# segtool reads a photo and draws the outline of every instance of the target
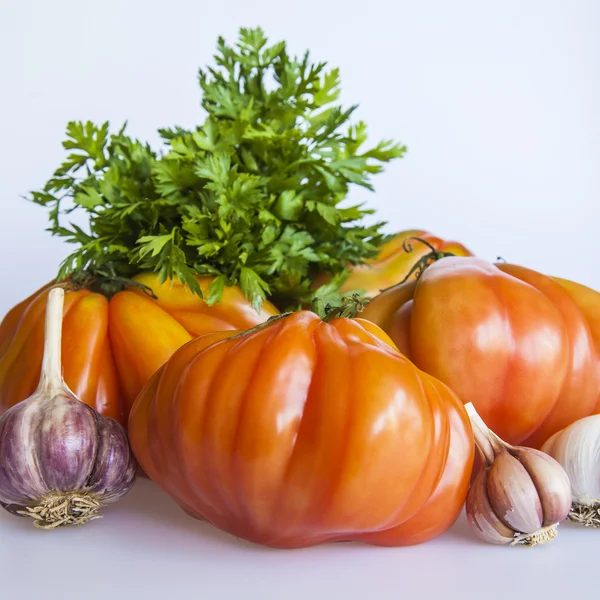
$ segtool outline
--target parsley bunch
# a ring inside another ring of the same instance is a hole
[[[225,286],[239,284],[249,300],[258,307],[267,296],[281,306],[311,300],[314,276],[323,272],[336,275],[327,291],[332,292],[349,264],[357,264],[374,255],[384,239],[380,223],[367,227],[360,221],[374,211],[342,204],[352,183],[372,190],[370,176],[382,171],[382,164],[402,156],[406,149],[388,140],[363,150],[367,136],[365,123],[349,124],[355,106],[345,109],[335,103],[341,90],[338,69],[326,71],[326,63],[311,63],[308,52],[300,59],[289,56],[284,41],[269,47],[262,29],[241,29],[237,44],[232,48],[220,37],[214,66],[200,71],[199,80],[206,120],[192,131],[177,127],[159,130],[166,147],[161,154],[125,134],[125,127],[109,136],[109,124],[69,122],[64,147],[72,152],[41,191],[33,192],[32,201],[50,208],[50,231],[77,245],[60,267],[59,278],[99,278],[107,282],[122,282],[143,269],[157,272],[162,282],[175,276],[201,295],[196,275],[215,276],[206,299],[210,304],[219,300]],[[63,224],[63,214],[84,210],[88,218],[87,232],[73,223]]]

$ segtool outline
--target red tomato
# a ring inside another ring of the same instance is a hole
[[[372,300],[361,315],[383,328],[403,352],[419,367],[450,386],[465,403],[471,402],[492,430],[508,442],[539,448],[549,436],[580,418],[600,411],[600,294],[571,282],[551,278],[523,267],[509,264],[493,265],[477,258],[442,258],[426,270],[419,280],[391,288]]]
[[[120,292],[109,298],[86,289],[68,292],[65,296],[62,351],[65,381],[79,398],[97,409],[100,413],[126,424],[131,405],[143,386],[176,350],[196,336],[213,331],[247,329],[265,321],[279,312],[269,303],[265,303],[260,313],[255,311],[237,286],[226,288],[221,302],[210,306],[177,280],[160,285],[155,275],[142,274],[134,278],[137,282],[152,288],[158,299],[153,299],[136,288]],[[12,309],[0,324],[0,413],[31,395],[38,384],[42,358],[46,297],[51,285],[47,285]],[[211,278],[198,278],[201,286],[206,293]]]
[[[461,402],[448,387],[419,370],[388,343],[389,338],[369,321],[338,318],[326,323],[310,311],[299,311],[244,333],[216,341],[202,337],[181,348],[152,379],[137,399],[129,419],[130,442],[144,471],[189,513],[237,536],[268,546],[290,548],[344,540],[356,540],[378,545],[399,545],[423,542],[445,531],[456,520],[466,496],[473,458],[473,441],[469,420]]]

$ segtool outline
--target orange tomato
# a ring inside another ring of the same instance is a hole
[[[418,261],[432,250],[427,245],[410,238],[419,238],[425,240],[437,251],[451,253],[457,256],[470,256],[471,252],[463,245],[454,241],[446,241],[428,232],[421,230],[406,230],[398,233],[381,247],[379,254],[374,258],[361,265],[353,266],[350,271],[350,275],[340,288],[341,293],[362,289],[366,297],[371,298],[377,295],[383,290],[399,283],[408,277],[407,281],[415,279],[414,273],[409,276],[410,270]],[[404,244],[408,244],[409,253],[405,249]],[[318,283],[325,283],[325,279],[321,278]]]
[[[384,329],[403,352],[419,367],[450,386],[466,404],[471,401],[491,429],[510,443],[539,448],[549,436],[581,417],[600,412],[600,294],[575,283],[546,276],[524,267],[508,264],[491,264],[478,258],[442,258],[430,266],[418,280],[391,288],[372,300],[361,315]]]
[[[104,295],[87,290],[69,291],[65,297],[62,349],[65,381],[78,397],[104,414],[126,424],[132,402],[143,386],[156,371],[176,350],[196,336],[213,331],[246,329],[263,322],[279,312],[267,302],[259,313],[254,310],[238,287],[226,288],[221,302],[210,306],[178,281],[159,285],[156,275],[140,274],[135,280],[153,289],[157,301],[135,287],[118,293],[109,300]],[[41,365],[44,330],[44,314],[49,284],[12,309],[0,324],[0,413],[32,394],[38,383]],[[198,278],[205,293],[211,278]]]
[[[234,535],[272,547],[293,548],[334,541],[355,540],[377,545],[402,545],[423,542],[445,531],[457,518],[466,496],[473,459],[472,429],[462,403],[448,387],[418,369],[390,345],[391,341],[379,328],[364,320],[339,318],[326,322],[310,311],[299,311],[238,335],[221,334],[225,339],[199,338],[179,349],[139,394],[129,418],[130,443],[143,470],[190,514]]]

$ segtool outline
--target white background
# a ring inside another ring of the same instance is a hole
[[[173,125],[192,126],[201,120],[196,68],[210,62],[218,34],[233,42],[239,26],[263,26],[272,41],[285,39],[296,54],[310,48],[313,58],[341,68],[344,104],[361,104],[356,116],[368,122],[373,140],[390,137],[408,145],[409,153],[375,179],[376,193],[357,191],[353,198],[369,201],[392,230],[417,227],[460,240],[485,259],[503,258],[600,288],[598,221],[600,213],[600,4],[597,0],[418,1],[256,0],[169,1],[0,0],[0,279],[0,314],[52,277],[68,248],[45,233],[46,212],[20,197],[42,186],[64,156],[61,144],[67,120],[109,120],[115,129],[128,119],[130,134],[157,144],[156,128]],[[298,552],[274,552],[239,543],[189,519],[146,481],[105,518],[79,530],[42,534],[8,515],[0,514],[0,595],[8,598],[57,597],[173,598],[270,598],[497,597],[590,592],[600,542],[594,532],[565,527],[555,544],[530,551],[483,546],[472,541],[462,521],[449,533],[424,547],[389,550],[342,544]]]

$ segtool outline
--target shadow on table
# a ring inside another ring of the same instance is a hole
[[[218,529],[209,523],[195,518],[189,515],[172,499],[153,482],[145,478],[140,478],[130,493],[117,504],[109,508],[122,515],[133,512],[135,516],[136,528],[140,525],[139,521],[147,519],[171,532],[176,529],[183,533],[188,539],[192,536],[203,542],[208,539],[221,545],[233,545],[239,549],[248,548],[262,548],[262,547],[240,539]]]
[[[139,521],[147,519],[171,532],[175,529],[184,534],[188,541],[193,537],[197,539],[202,544],[208,540],[213,544],[233,546],[240,550],[264,551],[268,552],[274,549],[249,542],[222,531],[207,522],[199,520],[189,515],[173,500],[154,483],[146,478],[140,478],[131,492],[117,504],[107,510],[113,510],[123,514],[131,512],[135,514],[136,527],[140,526]],[[447,532],[432,542],[437,544],[470,545],[479,543],[469,529],[463,513],[455,523]],[[365,547],[365,545],[358,542],[337,542],[346,546]]]

